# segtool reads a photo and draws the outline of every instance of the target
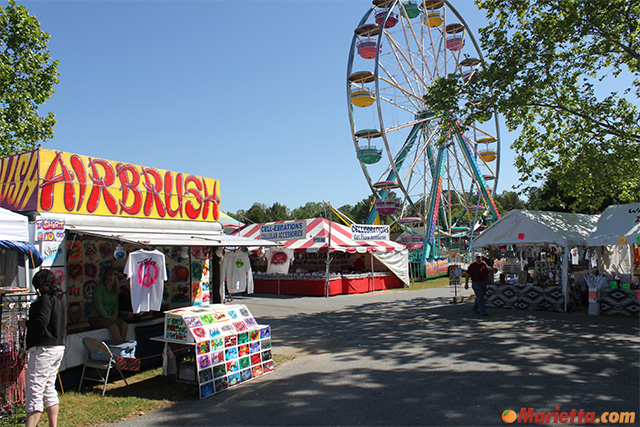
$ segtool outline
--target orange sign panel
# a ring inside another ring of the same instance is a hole
[[[0,206],[10,210],[47,212],[164,219],[219,221],[220,191],[219,180],[95,158],[47,149],[40,148],[34,151],[0,158]]]

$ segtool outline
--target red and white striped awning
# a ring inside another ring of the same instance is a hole
[[[306,232],[304,238],[292,240],[279,240],[271,237],[267,240],[281,242],[284,246],[299,252],[320,252],[333,251],[354,253],[377,252],[386,252],[401,251],[407,249],[405,245],[392,241],[356,241],[351,239],[351,228],[331,221],[324,218],[315,218],[300,221],[306,221]],[[267,225],[276,225],[295,222],[293,221],[281,221],[263,224],[248,224],[230,234],[253,239],[261,239],[261,227]]]

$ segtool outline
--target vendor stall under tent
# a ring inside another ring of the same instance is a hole
[[[280,249],[274,248],[264,255],[251,257],[254,264],[254,282],[256,292],[327,296],[341,294],[366,292],[391,288],[408,287],[410,283],[408,268],[408,251],[405,245],[389,240],[352,240],[351,228],[323,218],[306,219],[247,225],[232,233],[232,235],[255,239],[267,239],[281,243]],[[363,263],[359,269],[356,261]]]
[[[636,316],[640,315],[640,203],[620,205],[612,205],[606,208],[601,215],[594,230],[587,238],[587,243],[590,248],[601,279],[601,288],[591,290],[597,297],[597,302],[599,306],[599,313],[608,314]]]
[[[540,211],[512,210],[486,229],[471,242],[470,246],[472,250],[491,247],[514,246],[522,253],[522,249],[531,248],[537,256],[534,267],[538,267],[543,274],[559,275],[560,292],[554,291],[546,285],[543,293],[550,294],[543,298],[549,299],[544,304],[557,306],[562,298],[565,312],[570,298],[569,291],[569,255],[572,247],[587,247],[587,237],[595,227],[599,216],[593,215]],[[508,295],[499,301],[501,306],[512,305],[523,307],[527,306],[528,302],[518,301],[516,292],[509,288],[504,288]],[[539,292],[537,288],[528,294],[533,295]],[[522,297],[526,297],[527,292],[521,292]],[[520,263],[519,270],[525,267]],[[503,289],[497,286],[493,290]],[[526,276],[520,280],[526,281]],[[550,295],[554,292],[557,297]]]

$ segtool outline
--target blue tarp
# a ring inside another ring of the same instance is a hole
[[[36,268],[40,266],[43,262],[43,258],[41,254],[37,248],[32,244],[21,242],[6,240],[0,240],[0,248],[4,248],[18,252],[19,256],[18,258],[20,263],[24,265],[24,258],[26,255],[31,268]]]

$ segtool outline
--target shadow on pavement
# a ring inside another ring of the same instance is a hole
[[[480,317],[470,311],[471,304],[449,305],[449,298],[417,298],[345,306],[340,310],[285,316],[262,316],[259,322],[272,325],[274,353],[282,346],[296,351],[293,360],[277,367],[274,373],[200,401],[182,402],[151,416],[154,423],[145,424],[144,418],[128,421],[128,425],[504,425],[500,414],[507,409],[533,408],[537,411],[569,411],[573,409],[600,413],[605,411],[638,412],[640,405],[639,377],[640,331],[638,319],[510,310],[492,310],[489,317]]]

